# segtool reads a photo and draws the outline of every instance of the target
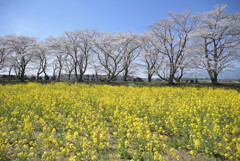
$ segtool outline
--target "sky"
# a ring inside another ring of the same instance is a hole
[[[153,24],[154,22],[163,17],[167,17],[169,11],[176,12],[183,12],[190,9],[195,13],[213,10],[215,5],[220,4],[224,4],[228,5],[227,12],[232,13],[240,12],[240,0],[0,0],[0,36],[4,36],[10,34],[22,35],[34,37],[42,40],[51,36],[60,36],[64,34],[64,31],[70,31],[86,29],[95,29],[101,32],[109,32],[113,33],[134,31],[136,33],[141,33],[147,31],[146,27]],[[240,68],[237,69],[239,70],[226,73],[230,76],[227,76],[225,72],[225,77],[236,77],[236,74],[240,79]]]

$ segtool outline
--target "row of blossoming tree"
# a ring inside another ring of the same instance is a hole
[[[82,81],[84,73],[89,69],[97,76],[104,73],[107,77],[106,81],[111,81],[121,74],[126,82],[128,76],[136,72],[143,72],[147,73],[148,81],[151,82],[152,76],[155,75],[171,84],[175,81],[179,82],[185,73],[200,71],[207,71],[213,84],[217,84],[218,76],[222,71],[234,68],[234,64],[239,60],[240,28],[240,13],[229,14],[225,12],[227,5],[217,5],[214,10],[200,14],[192,14],[190,10],[183,13],[169,12],[169,17],[160,19],[153,24],[147,27],[149,32],[137,34],[132,32],[128,33],[120,33],[115,34],[107,33],[101,33],[95,30],[87,30],[65,31],[63,36],[46,38],[44,41],[39,41],[35,38],[26,36],[7,35],[0,38],[0,72],[9,72],[9,76],[13,71],[23,82],[27,72],[35,72],[38,81],[43,74],[46,78],[48,74],[55,76],[59,82],[62,74],[68,74],[69,78],[73,73],[78,81]]]

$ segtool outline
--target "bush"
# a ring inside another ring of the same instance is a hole
[[[36,80],[36,76],[32,75],[33,76],[30,76],[29,80],[31,81],[35,81]]]
[[[45,81],[48,81],[49,80],[49,76],[47,75],[45,75]]]
[[[52,77],[52,80],[56,80],[56,76],[54,74]]]

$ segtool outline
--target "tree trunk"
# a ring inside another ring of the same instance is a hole
[[[97,70],[95,73],[96,77],[96,81],[98,81],[98,75]]]
[[[47,82],[47,77],[48,77],[44,69],[43,73],[44,71],[44,81]]]
[[[213,85],[217,85],[218,83],[218,75],[215,71],[212,78],[211,76],[210,78]]]
[[[72,79],[71,78],[71,72],[69,72],[68,76],[68,80]]]
[[[81,74],[80,73],[78,81],[81,82],[83,82],[83,75]]]
[[[180,83],[181,79],[176,79],[175,81],[179,83]]]
[[[182,78],[184,74],[183,70],[185,69],[183,68],[179,69],[181,70],[180,76],[178,77],[174,77],[174,80],[179,83],[180,83]]]
[[[128,73],[128,69],[126,67],[124,74],[124,81],[126,82],[127,81]]]
[[[110,77],[110,74],[106,80],[109,84],[114,78],[115,80],[116,76],[112,75]]]
[[[107,78],[104,80],[109,83],[110,83],[110,82],[113,78],[113,74],[112,76],[110,72],[107,74]]]
[[[61,72],[61,68],[59,69],[58,78],[58,82],[60,82]]]
[[[179,83],[181,82],[181,80],[182,76],[179,77],[173,79],[175,80],[175,81]]]
[[[217,79],[213,78],[215,79],[211,79],[213,85],[217,85],[218,84]]]
[[[152,80],[152,75],[148,75],[148,82],[151,82]]]
[[[218,73],[216,71],[208,70],[207,70],[211,81],[213,85],[219,84],[218,83]]]
[[[172,74],[170,74],[168,81],[169,86],[170,85],[173,85],[174,84],[173,79],[174,81],[174,75]]]
[[[10,82],[11,73],[12,67],[10,67],[8,77],[8,82]]]
[[[40,73],[37,73],[36,82],[39,82],[39,77]]]
[[[78,78],[79,80],[77,72],[77,67],[75,63],[74,69],[75,77],[77,81],[79,81]]]
[[[73,70],[73,67],[69,72],[68,76],[68,80],[71,80],[71,74]]]
[[[78,73],[77,73],[77,67],[75,66],[74,71],[75,71],[75,77],[76,77],[76,79],[78,82],[83,82],[83,75],[84,73],[81,71],[81,68],[79,68],[79,71],[80,71],[79,75],[78,75]],[[78,77],[79,76],[79,77]]]
[[[21,82],[24,82],[24,80],[25,68],[22,68],[21,75],[20,76]]]

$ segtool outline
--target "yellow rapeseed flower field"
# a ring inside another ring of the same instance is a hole
[[[227,89],[198,88],[190,87],[181,88],[175,87],[134,87],[99,85],[86,85],[82,84],[70,85],[63,83],[47,84],[27,83],[29,84],[7,85],[0,85],[0,160],[119,160],[185,160],[186,155],[196,161],[199,154],[212,158],[217,157],[228,160],[236,160],[240,159],[240,94],[237,90]]]

